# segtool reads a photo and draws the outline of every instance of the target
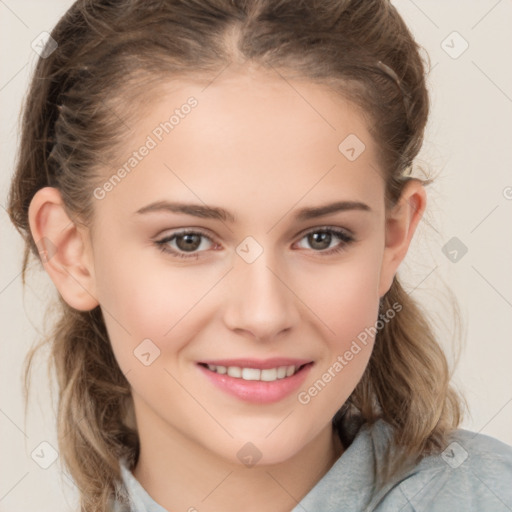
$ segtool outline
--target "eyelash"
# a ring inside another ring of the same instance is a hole
[[[303,234],[300,240],[313,233],[326,233],[333,234],[343,242],[331,249],[318,251],[312,250],[324,256],[336,254],[344,251],[347,246],[355,241],[355,238],[344,231],[334,227],[325,226],[321,228],[315,228]],[[155,242],[159,250],[174,257],[189,259],[189,258],[198,259],[199,255],[199,252],[185,254],[169,248],[168,243],[177,237],[187,235],[199,235],[214,243],[211,237],[200,231],[180,231]]]

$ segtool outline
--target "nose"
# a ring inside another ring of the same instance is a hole
[[[300,317],[297,307],[298,299],[288,281],[286,272],[279,268],[274,259],[266,255],[271,251],[264,251],[255,261],[249,264],[240,259],[235,263],[235,267],[229,277],[229,286],[230,292],[224,312],[224,321],[226,326],[239,334],[244,334],[261,341],[273,339],[283,332],[291,329],[297,325]]]

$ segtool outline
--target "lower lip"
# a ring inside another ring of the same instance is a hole
[[[270,382],[260,381],[249,381],[239,378],[231,377],[226,374],[218,374],[201,365],[197,365],[200,369],[211,381],[216,386],[227,393],[240,399],[247,402],[263,404],[278,402],[298,389],[303,383],[314,363],[309,363],[292,376]]]

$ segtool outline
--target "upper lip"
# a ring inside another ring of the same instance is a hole
[[[250,358],[232,359],[222,359],[199,361],[200,364],[204,364],[218,366],[247,368],[264,369],[276,368],[282,366],[300,366],[312,362],[311,360],[307,359],[289,358],[277,357],[263,360]]]

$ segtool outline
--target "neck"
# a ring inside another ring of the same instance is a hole
[[[135,477],[154,500],[170,512],[180,510],[208,512],[221,510],[228,512],[243,510],[247,512],[266,510],[274,512],[289,512],[303,498],[326,473],[343,452],[342,443],[330,424],[290,459],[277,464],[247,467],[240,464],[234,464],[201,446],[185,435],[174,430],[170,434],[168,425],[163,426],[154,421],[138,427],[141,450],[133,473]]]

